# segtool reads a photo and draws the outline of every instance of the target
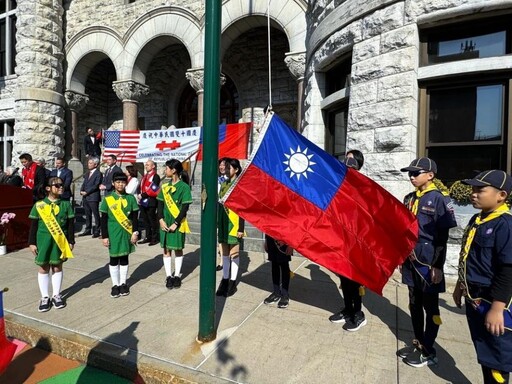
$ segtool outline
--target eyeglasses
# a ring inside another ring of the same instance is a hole
[[[419,171],[409,171],[408,174],[409,177],[417,177],[422,174],[427,173],[427,171],[421,170]]]
[[[62,183],[57,183],[50,185],[53,186],[57,188],[60,188],[64,186]]]

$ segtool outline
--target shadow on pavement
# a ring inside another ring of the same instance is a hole
[[[72,286],[62,291],[61,293],[64,298],[68,299],[83,289],[89,288],[96,284],[100,284],[109,279],[109,275],[108,264],[105,264],[81,278],[78,281],[74,282]]]
[[[160,254],[139,264],[133,271],[130,275],[127,282],[129,286],[133,286],[140,281],[144,280],[150,276],[157,272],[163,267],[162,254]],[[162,281],[164,280],[164,276],[162,276]]]
[[[407,345],[411,345],[412,337],[412,327],[410,315],[397,306],[390,302],[388,298],[376,294],[367,289],[366,294],[363,299],[363,305],[372,315],[378,317],[383,323],[387,325],[390,330],[394,335],[396,339]],[[432,372],[437,376],[450,383],[471,384],[470,380],[457,368],[455,360],[443,347],[436,343],[435,346],[439,362],[438,366],[429,366]],[[407,330],[399,329],[399,324],[407,324]],[[399,362],[401,365],[406,363]]]
[[[228,350],[229,343],[229,339],[224,339],[219,344],[219,346],[216,352],[216,357],[219,365],[226,366],[230,365],[229,378],[237,382],[246,382],[248,373],[247,367],[245,365],[237,363],[235,355],[231,354]],[[217,367],[217,374],[220,374],[220,367]]]
[[[87,366],[105,369],[108,367],[109,372],[113,373],[128,379],[137,384],[143,384],[144,381],[138,372],[137,363],[137,355],[138,339],[134,333],[140,323],[139,321],[134,321],[127,327],[121,331],[113,333],[97,343],[90,351],[87,358]],[[76,382],[78,384],[91,384],[91,374],[94,373],[90,370],[84,369]]]

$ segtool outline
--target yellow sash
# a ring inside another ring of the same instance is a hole
[[[229,233],[230,236],[235,236],[236,238],[239,227],[239,217],[236,213],[231,210],[227,208],[225,208],[230,222],[233,224],[233,227]],[[244,232],[244,236],[246,236],[245,230]]]
[[[471,297],[467,288],[466,275],[466,262],[477,228],[481,225],[499,217],[504,214],[510,214],[509,207],[505,204],[503,204],[483,219],[481,219],[481,212],[477,217],[472,225],[466,229],[463,237],[461,250],[459,258],[459,272],[458,270],[459,280],[463,286],[464,295],[470,300],[478,304],[482,300],[492,304],[490,301],[482,298],[473,298]],[[511,303],[510,301],[504,310],[510,311]]]
[[[52,208],[55,207],[56,213],[57,215],[58,213],[59,206],[54,204],[49,205],[43,201],[36,203],[36,208],[43,222],[46,226],[52,237],[57,244],[62,253],[61,254],[60,259],[64,260],[69,259],[74,257],[71,250],[67,239],[62,229],[56,219],[53,212]]]
[[[411,212],[416,216],[418,212],[418,207],[420,198],[424,196],[427,193],[434,190],[438,190],[434,183],[431,183],[424,191],[416,190],[415,195],[415,199],[413,205],[411,209]]]
[[[173,193],[176,191],[176,187],[170,184],[166,184],[162,186],[163,194],[167,209],[168,209],[173,217],[177,218],[180,214],[180,210],[175,202],[172,198],[169,192]],[[178,229],[179,232],[184,233],[191,233],[186,217],[182,219],[182,220]]]
[[[122,196],[117,200],[111,195],[104,197],[108,207],[112,213],[117,222],[121,225],[121,227],[127,231],[131,236],[133,232],[132,224],[131,220],[127,217],[122,209],[122,205],[126,206],[127,202]]]

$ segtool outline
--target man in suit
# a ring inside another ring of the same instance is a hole
[[[86,236],[91,235],[91,229],[93,237],[94,238],[100,237],[100,225],[99,204],[101,199],[100,192],[100,187],[103,177],[100,171],[97,169],[99,162],[98,158],[93,157],[88,160],[88,172],[84,174],[84,178],[80,194],[81,194],[86,218],[85,230],[77,236]],[[94,216],[94,227],[92,227],[92,216]]]
[[[107,169],[105,170],[102,184],[100,186],[100,190],[104,191],[105,196],[113,190],[112,177],[115,173],[119,172],[123,173],[122,169],[116,165],[117,159],[116,155],[110,155],[106,157]]]
[[[159,223],[156,216],[157,204],[156,197],[158,193],[160,182],[160,177],[156,172],[156,165],[154,161],[148,160],[145,164],[146,173],[142,179],[140,186],[140,194],[138,197],[141,215],[146,229],[146,234],[144,239],[139,242],[139,244],[144,244],[148,243],[149,247],[159,243]]]
[[[95,157],[100,158],[101,154],[101,149],[100,144],[101,140],[97,136],[92,128],[87,128],[87,134],[84,138],[84,152],[86,158]]]
[[[69,201],[71,197],[71,184],[73,180],[73,172],[66,166],[66,162],[63,157],[58,157],[55,162],[56,169],[55,169],[50,172],[50,177],[58,177],[63,180],[64,188],[63,194],[61,195],[61,199]]]
[[[40,157],[38,158],[36,158],[34,162],[36,163],[36,165],[44,170],[46,180],[50,175],[51,171],[50,170],[46,168],[46,162],[44,158]]]

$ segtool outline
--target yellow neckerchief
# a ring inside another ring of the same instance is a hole
[[[127,201],[123,196],[119,195],[119,199],[116,200],[113,195],[109,195],[104,198],[108,207],[116,220],[120,225],[124,229],[128,232],[131,237],[133,231],[132,224],[131,220],[127,217],[122,208],[127,206]]]
[[[471,297],[467,288],[466,275],[466,262],[474,237],[479,226],[499,217],[504,214],[510,214],[508,204],[503,204],[483,219],[481,217],[482,213],[479,214],[472,225],[467,227],[464,233],[461,250],[459,258],[459,269],[458,273],[460,282],[462,283],[464,294],[468,299],[478,304],[482,300],[492,304],[490,301],[482,298],[473,298]],[[506,307],[505,310],[510,310],[512,299],[511,300]],[[512,329],[506,328],[510,330]]]
[[[438,190],[438,189],[434,183],[429,184],[424,190],[420,191],[418,188],[415,192],[415,196],[413,205],[411,209],[411,212],[416,216],[417,216],[419,203],[420,198],[424,196],[427,193],[434,190]]]
[[[61,251],[60,259],[65,260],[74,257],[67,239],[62,229],[57,221],[55,216],[59,213],[60,209],[58,205],[54,203],[48,204],[43,201],[39,201],[41,202],[36,203],[36,208],[43,222]]]
[[[169,183],[162,186],[163,195],[167,208],[170,212],[173,217],[177,218],[180,214],[180,210],[171,195],[176,191],[176,187],[170,183]],[[191,233],[186,217],[182,219],[182,220],[178,229],[181,233]]]

